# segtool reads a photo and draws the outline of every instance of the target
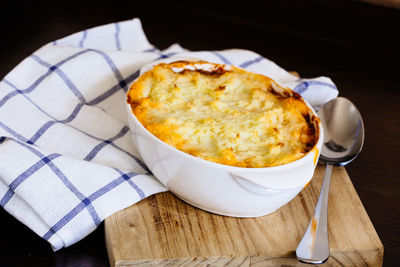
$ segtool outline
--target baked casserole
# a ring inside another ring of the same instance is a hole
[[[229,65],[216,64],[203,61],[177,61],[170,63],[161,63],[139,77],[132,85],[128,93],[128,101],[135,116],[145,128],[162,141],[184,152],[209,161],[232,166],[254,168],[278,166],[289,163],[301,158],[314,148],[318,139],[318,120],[299,94],[287,88],[282,87],[268,77],[254,73]]]

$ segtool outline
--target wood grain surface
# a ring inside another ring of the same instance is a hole
[[[296,260],[295,251],[312,215],[319,193],[324,171],[324,166],[318,166],[311,183],[291,202],[272,214],[256,218],[236,218],[217,215],[203,211],[184,202],[168,192],[152,196],[105,219],[105,228],[106,242],[111,266],[149,265],[178,266],[206,266],[210,264],[214,266],[294,266],[303,265]],[[334,168],[329,205],[329,236],[331,248],[331,255],[325,266],[381,266],[383,258],[383,246],[343,166]]]

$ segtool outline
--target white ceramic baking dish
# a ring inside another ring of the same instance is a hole
[[[132,112],[131,106],[126,102],[129,124],[136,147],[144,162],[157,178],[162,183],[174,194],[183,200],[197,207],[217,214],[238,217],[256,217],[272,213],[293,199],[310,181],[313,175],[322,145],[323,137],[323,131],[321,123],[317,121],[319,129],[319,138],[315,147],[302,158],[293,162],[275,167],[255,168],[247,168],[224,165],[204,160],[183,152],[161,141],[151,133],[140,123]],[[147,66],[142,69],[142,73],[152,67]],[[312,113],[316,116],[315,112],[307,102]]]

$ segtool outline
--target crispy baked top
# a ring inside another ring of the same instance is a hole
[[[243,70],[232,66],[215,64],[202,61],[194,62],[179,61],[168,64],[164,63],[157,65],[151,70],[145,73],[132,85],[128,94],[128,101],[131,105],[134,114],[144,127],[161,140],[178,149],[197,157],[214,162],[227,165],[243,167],[267,167],[285,164],[296,160],[302,157],[314,147],[318,138],[317,119],[312,113],[299,94],[289,89],[281,87],[268,77]]]

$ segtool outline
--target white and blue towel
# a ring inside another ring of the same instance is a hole
[[[138,155],[130,136],[124,102],[128,86],[137,77],[142,66],[156,60],[171,57],[194,57],[217,63],[233,64],[251,71],[267,75],[302,94],[312,105],[316,107],[337,96],[338,92],[330,78],[300,79],[290,74],[272,62],[251,51],[237,49],[218,51],[190,52],[175,44],[162,52],[149,43],[142,29],[139,18],[90,29],[67,37],[46,45],[24,60],[0,82],[0,205],[7,211],[51,244],[54,250],[68,246],[80,240],[94,230],[106,217],[151,195],[168,190],[153,177]]]

